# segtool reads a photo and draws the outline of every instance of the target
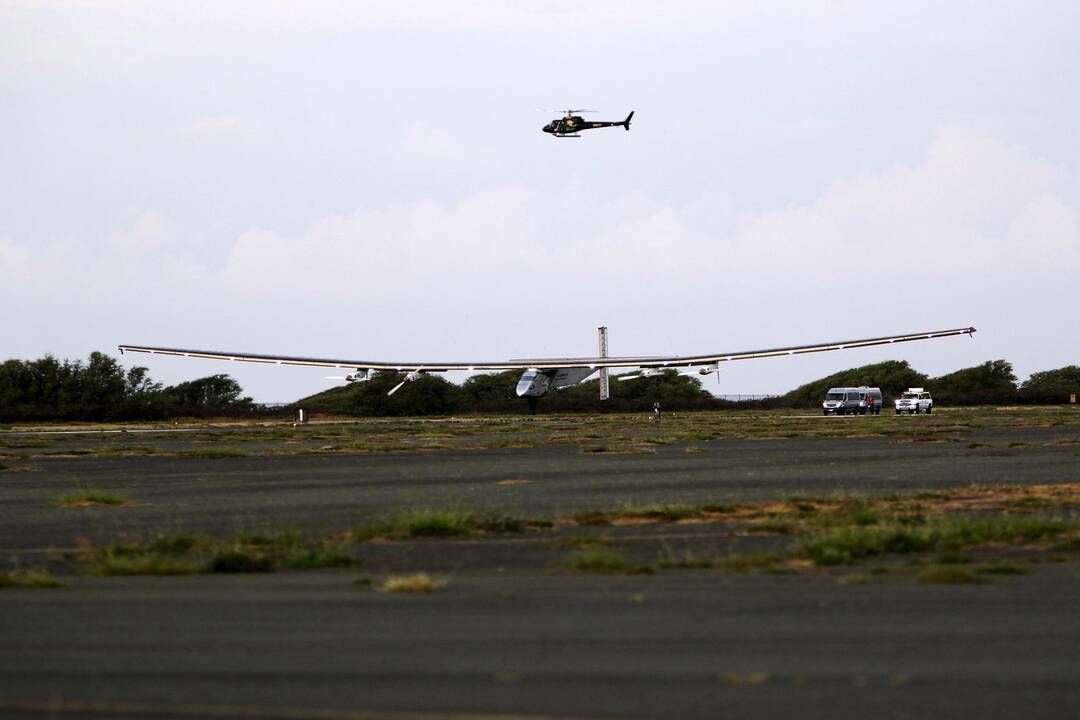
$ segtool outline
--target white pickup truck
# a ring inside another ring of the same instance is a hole
[[[932,412],[933,406],[933,400],[930,393],[923,388],[909,388],[906,392],[902,393],[900,397],[895,400],[895,412],[897,416],[903,412],[907,412],[911,414],[916,414],[924,412],[928,414]]]

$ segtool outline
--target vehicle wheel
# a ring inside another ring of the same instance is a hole
[[[901,414],[901,410],[897,409],[895,411],[896,416],[902,415]]]
[[[823,410],[823,414],[824,416],[828,416],[828,414],[829,414],[827,410]]]
[[[932,412],[932,405],[931,405],[926,408],[926,413],[929,414]]]

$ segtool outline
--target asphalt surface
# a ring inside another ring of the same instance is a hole
[[[342,530],[410,506],[494,510],[532,517],[568,514],[587,509],[614,507],[622,503],[729,502],[857,492],[887,494],[984,484],[1030,484],[1080,481],[1080,446],[1056,443],[1076,441],[1076,428],[1040,427],[972,433],[961,442],[919,442],[889,438],[803,438],[751,441],[719,440],[695,445],[703,451],[689,454],[681,444],[657,446],[654,453],[591,456],[572,446],[419,453],[296,455],[205,459],[170,456],[38,458],[26,462],[36,471],[0,475],[0,550],[65,547],[84,539],[99,543],[124,535],[177,531],[233,532],[237,530],[303,529],[310,531]],[[132,501],[124,507],[61,508],[54,503],[58,496],[81,488],[122,492]]]
[[[714,718],[719,716],[919,718],[923,717],[1060,718],[1079,714],[1080,577],[1070,565],[1051,565],[1029,575],[977,586],[923,586],[908,578],[885,578],[879,585],[840,586],[833,577],[720,576],[689,572],[650,577],[598,577],[545,574],[458,575],[438,593],[424,596],[389,595],[352,588],[351,574],[335,571],[264,576],[109,579],[86,580],[67,590],[3,592],[0,603],[0,716],[42,718],[46,699],[68,703],[58,717],[415,717],[415,712],[520,717]],[[387,715],[316,714],[327,709],[385,711]]]
[[[710,571],[666,571],[653,576],[592,576],[554,569],[536,544],[510,538],[499,542],[426,541],[401,549],[371,543],[368,563],[355,570],[281,572],[270,575],[113,578],[78,577],[65,589],[0,589],[0,718],[163,717],[268,718],[659,717],[1076,717],[1080,711],[1080,562],[1032,564],[1026,574],[975,585],[927,585],[900,573],[871,578],[870,584],[841,584],[842,574],[724,576]],[[960,442],[911,442],[893,438],[712,441],[692,454],[676,443],[646,454],[586,455],[573,446],[453,452],[204,459],[177,457],[33,458],[34,471],[0,474],[0,552],[8,565],[43,558],[39,550],[166,531],[234,532],[238,529],[338,530],[410,506],[492,509],[529,516],[558,515],[623,503],[733,501],[857,492],[888,494],[989,483],[1032,484],[1080,482],[1080,453],[1074,428],[1040,427],[972,433]],[[422,569],[443,573],[450,583],[430,596],[389,595],[356,586],[356,576]],[[132,503],[116,508],[57,507],[54,498],[77,487],[125,492]],[[683,533],[717,533],[719,543],[741,542],[723,528],[687,527]]]

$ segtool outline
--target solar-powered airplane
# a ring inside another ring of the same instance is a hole
[[[615,369],[637,369],[636,377],[649,377],[670,369],[680,370],[691,369],[702,375],[718,373],[721,362],[822,352],[965,335],[972,336],[976,330],[973,326],[953,329],[750,351],[712,353],[696,355],[664,355],[641,357],[607,357],[606,352],[606,335],[601,328],[601,355],[593,357],[544,358],[467,362],[457,361],[401,362],[323,358],[185,349],[128,344],[118,346],[121,353],[132,352],[270,364],[327,367],[352,370],[338,379],[351,383],[369,380],[374,372],[383,371],[406,373],[403,380],[389,391],[390,396],[425,373],[456,371],[475,372],[517,370],[523,371],[516,387],[516,394],[527,399],[534,411],[538,399],[550,390],[578,384],[597,372],[606,380],[607,371]]]

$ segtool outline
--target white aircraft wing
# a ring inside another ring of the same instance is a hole
[[[117,346],[121,353],[132,352],[270,364],[327,367],[361,370],[407,372],[419,371],[432,372],[459,371],[498,371],[515,369],[554,370],[568,369],[696,367],[729,361],[830,351],[972,334],[977,330],[973,327],[953,329],[769,349],[679,356],[542,358],[471,362],[453,361],[446,362],[382,361],[308,357],[187,349],[128,344]]]

